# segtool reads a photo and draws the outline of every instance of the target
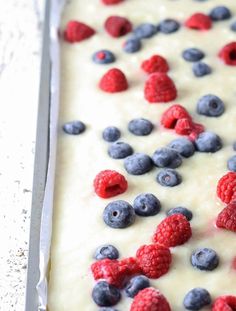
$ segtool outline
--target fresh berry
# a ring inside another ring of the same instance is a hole
[[[103,139],[108,142],[113,142],[117,141],[120,137],[121,135],[120,130],[116,127],[112,126],[108,126],[110,127],[105,128],[102,134]]]
[[[221,211],[217,218],[216,222],[216,226],[233,232],[236,232],[236,201],[235,201],[231,203]]]
[[[126,78],[123,72],[120,70],[116,68],[112,68],[114,69],[110,69],[101,79],[99,85],[100,89],[104,91],[109,93],[113,93],[125,91],[128,87],[128,83]]]
[[[105,207],[103,214],[103,219],[104,221],[109,227],[114,228],[125,228],[133,224],[135,220],[135,213],[133,207],[127,202],[122,200],[118,200],[110,203]]]
[[[106,30],[111,36],[116,38],[119,37],[123,36],[130,32],[132,29],[132,25],[128,19],[120,16],[109,16],[105,22],[105,28]]]
[[[182,182],[182,178],[180,174],[176,171],[173,169],[162,169],[157,175],[156,179],[159,184],[166,187],[173,187],[178,185]]]
[[[111,5],[118,4],[124,1],[125,0],[100,0],[106,5]]]
[[[217,194],[218,196],[222,201],[223,202],[227,204],[236,199],[236,173],[234,172],[230,172],[225,175],[218,181],[217,188]]]
[[[133,277],[126,286],[125,288],[125,292],[127,296],[133,298],[137,295],[139,291],[145,288],[150,287],[150,282],[148,278],[146,276],[142,275],[138,275],[138,276]]]
[[[154,25],[150,23],[145,23],[138,26],[138,27],[134,29],[134,36],[139,39],[143,39],[152,37],[157,31],[157,27]]]
[[[65,133],[72,135],[78,135],[84,132],[86,128],[85,124],[83,122],[79,121],[73,121],[66,123],[63,125],[63,129]]]
[[[108,153],[111,158],[116,159],[121,159],[125,158],[133,153],[133,151],[132,147],[128,144],[123,142],[118,141],[111,144],[108,149]]]
[[[141,67],[146,73],[151,74],[156,72],[167,73],[169,69],[169,66],[165,58],[159,55],[153,55],[152,57],[144,61],[143,62],[141,66]]]
[[[175,128],[176,124],[179,119],[187,118],[191,120],[191,117],[187,111],[183,106],[179,105],[175,104],[177,105],[173,105],[164,112],[161,119],[161,124],[166,128]]]
[[[127,53],[133,53],[137,52],[141,49],[142,45],[140,40],[136,38],[131,38],[126,41],[125,42],[123,45],[123,50]]]
[[[197,30],[209,30],[212,26],[212,22],[209,16],[206,15],[202,13],[195,13],[186,20],[185,25],[186,27]]]
[[[235,21],[231,24],[230,29],[235,32],[236,32],[236,21]]]
[[[231,42],[223,47],[220,51],[218,55],[223,60],[225,64],[233,66],[236,66],[236,42]]]
[[[226,20],[230,18],[231,18],[231,13],[229,9],[227,7],[223,6],[218,6],[216,7],[211,10],[209,15],[212,20],[215,21],[219,21]]]
[[[182,56],[186,61],[191,62],[195,62],[199,61],[204,58],[205,55],[204,52],[197,48],[189,48],[185,50],[184,50],[182,54]]]
[[[140,175],[144,174],[148,172],[152,169],[153,165],[152,160],[148,155],[141,153],[136,153],[132,155],[127,157],[124,161],[124,166],[127,172],[132,175]]]
[[[230,157],[227,162],[227,166],[230,171],[236,172],[236,155],[235,155],[231,157]]]
[[[216,152],[222,148],[222,142],[220,137],[216,134],[212,132],[201,132],[198,137],[195,141],[196,149],[201,152],[210,152],[212,153]]]
[[[162,21],[161,21],[159,25],[158,26],[158,30],[163,33],[166,34],[170,34],[176,32],[180,27],[180,23],[177,21],[173,19],[166,19]]]
[[[112,245],[108,244],[104,245],[103,245],[97,248],[95,254],[94,253],[94,258],[97,260],[101,260],[106,258],[111,259],[118,259],[119,255],[117,248]]]
[[[232,311],[236,310],[236,296],[226,295],[225,296],[221,296],[216,299],[212,307],[211,311]]]
[[[162,147],[164,148],[160,148],[155,151],[152,157],[153,162],[155,166],[163,168],[164,167],[175,168],[179,167],[182,163],[182,159],[179,153],[175,150],[167,147]]]
[[[175,214],[170,216],[169,216],[162,221],[157,227],[156,231],[153,237],[153,242],[156,243],[163,245],[167,247],[173,247],[184,244],[186,242],[191,238],[192,234],[191,228],[189,222],[184,215],[180,214]]]
[[[188,117],[189,118],[184,118],[177,120],[175,127],[175,132],[180,135],[188,135],[193,131],[194,125],[194,124],[190,118]]]
[[[196,142],[195,141],[198,137],[200,133],[204,132],[205,129],[203,125],[202,124],[194,123],[193,124],[193,128],[191,132],[188,136],[188,137],[192,142]]]
[[[153,216],[159,213],[161,208],[161,206],[160,202],[157,197],[150,193],[144,193],[137,196],[134,201],[133,206],[136,214],[144,217]]]
[[[68,22],[66,28],[64,32],[64,39],[68,42],[73,43],[82,41],[89,38],[95,34],[95,30],[89,26],[81,22],[72,20]]]
[[[116,171],[112,170],[104,170],[97,174],[96,176],[93,183],[95,192],[99,197],[105,198],[109,198],[120,194],[125,192],[127,190],[128,184],[124,176]]]
[[[188,158],[192,156],[194,154],[195,150],[194,144],[188,139],[184,137],[182,138],[177,138],[171,141],[168,145],[168,147],[173,149],[174,150],[175,150],[182,156],[186,158]]]
[[[155,103],[168,102],[173,100],[176,99],[177,95],[177,91],[174,83],[170,77],[169,77],[164,73],[163,73],[157,72],[159,73],[154,73],[150,75],[146,82],[144,91],[146,100],[151,103]]]
[[[184,307],[188,310],[199,310],[208,305],[211,304],[211,297],[209,293],[206,289],[202,288],[195,288],[191,290],[185,295],[183,303]]]
[[[191,256],[191,262],[192,266],[198,268],[196,269],[207,271],[211,271],[215,269],[219,264],[219,258],[217,254],[213,249],[207,248],[201,248],[194,251]]]
[[[215,95],[209,94],[200,98],[197,103],[197,111],[199,114],[211,117],[217,117],[221,116],[224,112],[225,111],[225,107],[223,101],[218,97]]]
[[[152,244],[148,245],[144,245],[139,248],[136,253],[137,261],[139,265],[143,272],[143,274],[149,278],[155,279],[167,273],[169,270],[171,262],[171,254],[169,248],[165,247],[166,246],[155,244]]]
[[[176,214],[181,214],[186,217],[186,218],[189,222],[191,220],[193,216],[192,212],[188,209],[184,207],[175,207],[177,208],[173,208],[168,211],[167,214],[169,216]]]
[[[212,70],[210,66],[207,64],[203,62],[198,62],[194,64],[193,63],[192,70],[193,72],[196,77],[201,77],[205,76],[209,74],[211,74]]]
[[[99,64],[109,64],[115,62],[116,59],[114,54],[110,51],[106,50],[100,50],[96,52],[95,52],[92,57],[94,63]]]
[[[126,277],[136,275],[141,273],[142,271],[140,267],[136,258],[132,257],[128,257],[121,260],[119,262],[120,267],[121,267],[126,269]]]
[[[148,120],[143,118],[136,118],[138,119],[134,119],[129,122],[128,127],[129,131],[133,134],[139,136],[144,136],[148,135],[152,132],[153,128],[153,124]]]
[[[92,297],[95,303],[100,306],[112,306],[118,303],[121,297],[120,291],[115,287],[104,281],[100,281],[102,282],[98,282],[94,287],[92,293]]]

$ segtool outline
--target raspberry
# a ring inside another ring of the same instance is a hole
[[[156,243],[163,245],[167,247],[172,247],[184,244],[185,242],[189,240],[192,235],[191,227],[189,222],[184,215],[180,214],[175,214],[166,218],[158,225],[155,233],[153,237],[153,242]]]
[[[123,193],[127,190],[128,184],[124,176],[117,172],[118,171],[110,170],[104,170],[97,174],[94,180],[94,189],[97,195],[103,198],[109,198],[120,194]]]
[[[169,69],[168,63],[167,63],[166,59],[159,55],[153,55],[151,58],[144,61],[143,62],[141,66],[141,67],[146,73],[151,74],[156,72],[167,73]]]
[[[136,253],[137,261],[144,275],[150,278],[158,278],[168,272],[171,262],[171,254],[169,248],[166,247],[161,245],[156,244],[152,244],[150,245],[144,245],[139,248]]]
[[[223,60],[225,64],[229,65],[236,66],[236,42],[231,42],[223,47],[220,51],[218,55]]]
[[[83,23],[76,21],[72,21],[74,20],[70,21],[69,21],[64,32],[64,39],[69,42],[72,43],[79,42],[83,40],[87,39],[95,34],[95,30],[89,26]]]
[[[170,77],[169,77],[164,73],[154,73],[149,76],[149,77],[146,82],[144,91],[146,100],[152,103],[168,102],[174,100],[177,96],[177,91],[175,85]]]
[[[161,121],[162,125],[166,128],[175,128],[177,121],[180,119],[186,118],[190,120],[192,119],[188,112],[187,111],[183,106],[176,104],[177,105],[173,105],[164,112],[162,116]]]
[[[185,25],[187,27],[192,29],[201,30],[207,30],[211,28],[212,26],[212,22],[210,18],[210,17],[202,13],[195,13],[186,20]]]
[[[216,299],[213,305],[211,310],[214,311],[235,311],[236,309],[236,296],[226,295],[225,296],[221,296]]]
[[[132,26],[131,22],[127,19],[123,17],[117,16],[109,16],[105,22],[105,28],[108,33],[113,37],[120,37],[125,35],[131,31],[132,30]]]
[[[109,5],[118,4],[124,1],[125,0],[102,0],[102,1],[105,5]]]
[[[188,135],[192,132],[194,127],[193,128],[193,123],[191,119],[187,118],[183,118],[178,120],[177,121],[175,126],[175,130],[177,134],[182,135]]]
[[[218,181],[217,190],[217,194],[220,199],[225,203],[227,204],[236,199],[236,172],[230,172],[225,175]]]
[[[217,227],[226,229],[230,231],[236,232],[236,202],[232,202],[234,203],[231,203],[220,212],[217,218],[216,223]]]
[[[170,305],[166,299],[159,291],[155,289],[150,287],[151,288],[146,288],[138,292],[139,293],[135,296],[131,306],[130,311],[171,311]]]
[[[132,257],[128,257],[130,258],[127,258],[120,260],[120,266],[126,266],[127,268],[127,275],[131,276],[133,275],[140,274],[142,271],[138,263],[136,258]]]
[[[128,87],[128,83],[126,78],[123,72],[120,70],[116,68],[112,68],[114,69],[110,69],[101,79],[99,85],[100,89],[101,89],[106,92],[111,93],[120,92],[125,91]]]
[[[200,133],[204,132],[205,129],[203,125],[198,123],[193,123],[193,129],[189,135],[189,138],[191,141],[195,141],[198,137]]]

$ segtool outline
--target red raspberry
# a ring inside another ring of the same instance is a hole
[[[187,111],[183,106],[176,104],[177,105],[173,105],[164,112],[161,119],[161,124],[166,128],[175,128],[177,121],[180,119],[186,118],[190,120],[192,119],[188,112]]]
[[[120,70],[116,68],[112,68],[114,69],[110,69],[101,79],[99,85],[100,89],[101,89],[106,92],[110,93],[121,92],[127,89],[128,87],[128,83],[126,78],[123,72]]]
[[[229,172],[221,178],[218,182],[217,189],[217,194],[220,199],[225,203],[227,204],[236,199],[236,172]]]
[[[163,245],[167,247],[173,247],[184,244],[184,243],[188,241],[192,235],[191,227],[189,222],[184,215],[180,214],[175,214],[166,218],[158,225],[155,233],[153,237],[153,242],[156,243]]]
[[[162,245],[154,244],[150,244],[152,245],[144,245],[139,248],[136,253],[137,261],[144,275],[150,278],[158,278],[168,272],[171,262],[171,254],[169,248],[166,247]]]
[[[107,5],[120,4],[118,3],[125,1],[123,0],[102,0],[102,2],[106,5]]]
[[[143,62],[141,66],[141,67],[146,73],[151,74],[157,72],[167,73],[169,69],[168,63],[167,63],[166,59],[159,55],[153,55],[151,58],[144,61]]]
[[[209,16],[202,13],[195,13],[186,20],[185,25],[187,27],[192,29],[201,30],[207,30],[211,28],[212,26],[212,22]]]
[[[72,43],[79,42],[88,38],[95,34],[95,30],[89,26],[83,23],[76,21],[69,21],[64,32],[64,39],[69,42]]]
[[[171,311],[170,305],[169,304],[165,297],[157,290],[153,288],[146,288],[140,291],[139,291],[137,295],[135,296],[131,306],[130,311]]]
[[[231,203],[220,212],[217,218],[216,223],[217,227],[226,229],[230,231],[236,232],[236,202],[232,202],[234,203]]]
[[[149,77],[146,82],[144,91],[146,100],[150,102],[151,103],[155,103],[168,102],[173,100],[176,99],[177,95],[177,91],[175,85],[170,77],[169,77],[164,73],[154,73],[149,76]]]
[[[178,120],[177,121],[175,126],[175,130],[177,134],[182,135],[189,135],[193,130],[194,126],[192,120],[188,118],[183,118]]]
[[[235,311],[236,309],[236,296],[226,295],[225,296],[221,296],[216,299],[213,305],[211,310],[214,311]]]
[[[226,45],[220,50],[219,54],[218,54],[221,59],[225,62],[225,64],[229,65],[236,66],[236,42],[232,42]]]
[[[116,171],[112,170],[104,170],[97,174],[94,180],[94,189],[97,195],[103,198],[109,198],[120,194],[125,192],[127,190],[128,184],[124,176]]]
[[[132,257],[128,257],[130,258],[127,258],[120,260],[120,265],[122,266],[126,266],[127,268],[127,275],[131,276],[134,275],[141,273],[142,271],[138,263],[136,258]]]
[[[193,124],[193,129],[189,135],[189,139],[192,141],[195,141],[198,137],[200,133],[204,132],[205,129],[203,125],[202,124],[194,123]]]
[[[117,16],[110,16],[105,22],[105,28],[108,33],[113,37],[120,37],[125,35],[131,31],[132,30],[132,26],[131,22],[127,19],[123,17]]]

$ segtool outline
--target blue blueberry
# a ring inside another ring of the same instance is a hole
[[[213,21],[219,21],[226,20],[230,18],[231,18],[231,13],[229,9],[227,7],[223,6],[218,6],[214,8],[213,8],[210,13],[209,15],[210,17]]]
[[[156,179],[159,184],[166,187],[173,187],[178,185],[182,182],[182,178],[180,174],[176,171],[172,169],[162,169],[157,175]]]
[[[132,155],[127,157],[124,162],[124,166],[127,172],[132,175],[140,175],[144,174],[148,172],[152,169],[153,165],[152,160],[148,155],[141,153],[136,153]]]
[[[182,163],[182,159],[179,153],[175,150],[170,148],[164,147],[165,148],[160,148],[155,151],[152,157],[153,162],[155,166],[163,168],[164,167],[175,168],[179,167]]]
[[[196,250],[195,250],[191,256],[191,264],[195,267],[200,270],[211,271],[215,269],[219,264],[219,258],[217,254],[213,249],[207,248],[201,248]]]
[[[63,125],[63,129],[65,133],[72,135],[78,135],[84,132],[86,128],[85,124],[83,122],[79,121],[73,121],[66,123]]]
[[[212,132],[201,132],[198,137],[195,141],[196,149],[201,152],[210,152],[212,153],[216,152],[222,148],[222,142],[220,137],[216,134]]]
[[[104,281],[99,281],[94,287],[92,293],[92,297],[95,303],[100,306],[112,306],[118,303],[121,297],[120,291],[115,287]]]
[[[125,158],[133,153],[133,149],[132,148],[129,144],[122,142],[118,141],[111,144],[108,149],[108,153],[111,158],[116,159],[121,159]]]
[[[125,42],[123,46],[123,50],[127,53],[133,53],[137,52],[141,49],[142,45],[140,40],[136,38],[131,38],[129,39]]]
[[[133,277],[129,282],[125,288],[125,292],[128,297],[134,298],[140,290],[144,289],[145,288],[150,287],[150,283],[149,279],[146,276],[140,275]]]
[[[236,32],[236,21],[235,21],[231,24],[230,29],[235,32]]]
[[[184,298],[183,304],[186,309],[189,310],[199,310],[204,307],[210,304],[211,304],[211,297],[209,293],[206,289],[202,288],[194,288],[188,292]]]
[[[145,217],[149,216],[153,216],[159,213],[161,206],[160,202],[153,194],[149,193],[144,193],[139,195],[135,198],[133,206],[136,214],[140,216],[144,216]]]
[[[210,94],[209,94],[200,98],[197,103],[197,111],[199,114],[211,117],[216,117],[220,116],[224,113],[225,109],[225,107],[223,101],[218,97],[214,95]]]
[[[158,26],[158,30],[163,33],[168,34],[175,32],[180,28],[180,23],[173,19],[166,19],[161,22],[160,23]]]
[[[107,258],[112,259],[118,259],[119,257],[119,253],[117,249],[117,248],[112,245],[106,244],[108,245],[103,245],[97,248],[95,253],[94,256],[95,259],[100,260]]]
[[[153,128],[153,124],[148,120],[143,118],[136,118],[138,119],[134,119],[129,122],[128,127],[129,131],[135,135],[140,136],[144,136],[148,135],[152,132]]]
[[[121,135],[120,130],[116,127],[112,126],[108,126],[110,127],[105,128],[102,134],[104,140],[108,142],[113,142],[117,141],[120,137]]]
[[[125,228],[133,224],[135,220],[135,215],[134,208],[127,202],[122,200],[118,200],[110,203],[105,207],[103,214],[103,219],[105,223],[109,226],[113,228]]]
[[[100,50],[96,52],[95,52],[92,57],[93,61],[97,64],[109,64],[115,62],[116,59],[114,54],[111,51],[107,50]]]
[[[188,158],[192,156],[194,154],[195,150],[194,144],[188,139],[184,137],[183,138],[179,138],[175,139],[168,144],[168,148],[169,147],[175,150],[182,156],[186,158]]]
[[[193,63],[192,70],[193,72],[196,77],[202,77],[206,75],[211,74],[212,70],[210,66],[203,62],[198,62],[194,64]]]
[[[189,221],[191,220],[193,216],[192,212],[188,209],[184,207],[175,207],[177,208],[173,208],[168,211],[167,214],[169,216],[176,214],[180,214],[184,215],[187,219]]]
[[[141,39],[149,38],[153,36],[153,35],[157,33],[157,27],[154,25],[150,23],[145,23],[140,25],[136,28],[135,28],[133,32],[136,38]]]
[[[191,62],[195,62],[199,61],[204,58],[205,55],[200,49],[196,48],[189,48],[185,50],[184,50],[182,54],[183,58],[187,61]]]
[[[228,159],[227,164],[228,169],[231,171],[236,172],[236,155],[232,156],[232,157]]]

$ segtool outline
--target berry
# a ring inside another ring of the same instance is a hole
[[[150,283],[148,278],[146,276],[142,275],[138,275],[138,276],[133,277],[129,282],[125,288],[125,292],[127,296],[133,298],[137,295],[139,291],[145,288],[150,287]]]
[[[213,153],[216,152],[222,148],[222,142],[220,137],[214,133],[212,132],[201,132],[198,137],[195,141],[196,149],[201,152],[209,152]]]
[[[117,141],[120,137],[121,135],[120,130],[116,127],[112,126],[108,126],[110,127],[105,128],[102,134],[103,139],[108,142],[113,142]]]
[[[159,213],[161,206],[160,202],[153,194],[149,193],[144,193],[139,195],[135,198],[133,206],[136,214],[144,217],[153,216]]]
[[[223,202],[227,204],[229,203],[236,198],[236,173],[234,172],[230,172],[225,175],[218,181],[217,188],[217,194],[218,196],[222,201]]]
[[[176,99],[177,95],[177,91],[174,83],[170,77],[169,77],[164,73],[163,73],[157,72],[159,73],[154,73],[150,75],[146,82],[144,92],[146,100],[151,103],[155,103],[168,102],[173,100]]]
[[[160,23],[158,26],[158,30],[163,33],[168,34],[174,33],[175,32],[180,28],[180,24],[176,20],[170,19],[166,19],[161,22]]]
[[[169,69],[169,66],[165,58],[159,55],[153,55],[152,57],[142,62],[141,68],[146,72],[146,73],[151,74],[156,72],[167,73]]]
[[[189,222],[191,220],[193,216],[192,212],[188,209],[184,207],[175,207],[177,208],[173,208],[168,211],[167,214],[169,216],[176,214],[181,214],[186,217],[186,218]]]
[[[235,232],[236,232],[236,203],[235,201],[231,203],[221,211],[217,218],[216,222],[216,226],[220,228],[223,228],[230,231]]]
[[[134,29],[134,36],[139,39],[143,39],[152,37],[157,31],[157,27],[154,25],[150,23],[145,23],[138,26],[138,27]]]
[[[100,50],[96,52],[95,52],[92,57],[94,63],[99,64],[109,64],[115,62],[116,59],[114,54],[110,51],[106,50]]]
[[[207,271],[211,271],[218,267],[219,262],[219,258],[217,254],[213,249],[207,248],[201,248],[194,251],[191,256],[191,262],[192,266],[198,268],[196,269]]]
[[[104,221],[109,227],[114,228],[124,228],[128,227],[134,223],[135,221],[135,213],[133,207],[127,202],[122,200],[118,200],[110,203],[105,207],[103,214],[103,219]]]
[[[96,194],[100,197],[105,198],[109,198],[120,194],[125,192],[128,188],[128,184],[124,176],[116,171],[112,170],[104,170],[97,174],[96,176],[93,183],[94,189]]]
[[[104,24],[106,30],[111,36],[116,38],[119,37],[123,36],[130,32],[132,29],[132,25],[129,20],[123,17],[117,16],[109,16],[105,22],[105,26]]]
[[[193,63],[192,70],[193,72],[196,77],[202,77],[206,75],[211,74],[212,70],[210,66],[203,62],[198,62],[194,64]]]
[[[139,274],[142,272],[140,268],[136,258],[132,257],[127,257],[129,258],[125,258],[121,260],[120,259],[119,265],[124,268],[126,269],[126,276],[131,276]]]
[[[187,111],[183,106],[179,105],[175,104],[177,105],[173,105],[164,112],[161,119],[161,124],[166,128],[175,128],[176,124],[179,119],[187,118],[191,120],[191,116],[189,115]]]
[[[129,39],[125,42],[123,46],[123,50],[128,53],[133,53],[137,52],[141,49],[142,45],[140,40],[136,38],[133,38]]]
[[[163,245],[167,247],[173,247],[184,244],[186,242],[191,238],[192,234],[191,228],[189,222],[184,215],[180,214],[176,214],[169,216],[166,218],[158,225],[153,237],[153,242],[156,243]]]
[[[230,10],[227,7],[223,6],[218,6],[216,7],[211,10],[209,15],[210,17],[213,21],[220,21],[225,20],[231,18],[231,14]]]
[[[199,310],[204,307],[210,304],[211,304],[211,297],[209,293],[206,289],[202,288],[194,288],[188,292],[184,298],[183,304],[186,309],[189,310]]]
[[[138,119],[134,119],[129,122],[128,127],[129,131],[135,135],[140,136],[144,136],[148,135],[152,132],[153,128],[153,124],[148,120],[143,118],[136,118]]]
[[[199,114],[211,117],[217,117],[222,115],[225,109],[225,107],[223,101],[218,97],[215,95],[209,94],[200,98],[197,103],[197,111]]]
[[[212,26],[212,22],[209,16],[206,15],[202,13],[195,13],[186,20],[185,25],[187,27],[191,29],[200,30],[207,30],[211,28]]]
[[[199,135],[200,133],[204,132],[205,129],[203,125],[202,124],[194,123],[193,124],[193,129],[191,133],[189,134],[189,138],[191,141],[195,141]]]
[[[178,152],[173,149],[165,147],[164,147],[156,150],[153,155],[152,158],[154,165],[158,167],[164,167],[175,168],[179,167],[182,163],[182,159]]]
[[[230,29],[235,32],[236,32],[236,21],[235,21],[231,24]]]
[[[155,279],[167,273],[169,270],[171,262],[171,254],[169,248],[165,247],[166,246],[156,244],[153,244],[149,245],[144,245],[139,248],[136,253],[137,261],[139,265],[142,270],[143,274],[149,278]]]
[[[236,310],[236,296],[226,295],[225,296],[221,296],[216,299],[212,307],[211,311],[232,311]]]
[[[236,151],[236,142],[234,142],[233,145],[233,150]]]
[[[79,121],[73,121],[66,123],[63,125],[63,129],[65,133],[72,135],[78,135],[84,132],[86,128],[85,124],[83,122]]]
[[[168,147],[173,149],[174,150],[175,150],[182,156],[186,158],[188,158],[192,156],[194,154],[195,150],[194,144],[188,139],[184,137],[183,138],[179,138],[175,139],[168,144]]]
[[[98,282],[94,287],[92,293],[92,297],[95,303],[100,306],[112,306],[118,303],[121,297],[120,291],[115,287],[112,285],[111,285],[104,281],[100,281],[102,282]]]
[[[109,93],[113,93],[125,91],[128,87],[128,83],[126,78],[123,72],[120,70],[116,68],[115,68],[108,70],[108,71],[101,79],[99,85],[100,89],[104,91]]]
[[[228,159],[227,164],[228,169],[231,171],[236,172],[236,155],[232,156],[232,157]]]
[[[194,125],[191,119],[189,118],[184,118],[177,120],[175,127],[175,132],[180,135],[188,135],[193,131]]]
[[[109,156],[114,159],[121,159],[125,158],[133,153],[133,151],[132,147],[128,144],[123,142],[117,141],[119,142],[115,142],[109,146],[108,151]]]
[[[95,34],[95,30],[89,26],[85,24],[78,21],[73,21],[73,20],[68,22],[66,28],[64,32],[64,39],[68,42],[73,43],[82,41],[89,38]]]
[[[204,58],[205,54],[200,49],[196,48],[189,48],[185,50],[184,50],[182,54],[182,57],[187,61],[191,62],[195,62],[199,61]]]
[[[236,42],[231,42],[223,47],[220,51],[218,55],[223,60],[225,64],[233,66],[236,66]]]
[[[118,4],[124,1],[125,0],[102,0],[102,2],[106,5],[111,5]]]
[[[124,161],[124,166],[127,172],[132,175],[140,175],[144,174],[148,172],[152,169],[153,165],[151,158],[147,155],[142,153],[136,153],[132,155],[127,157]]]
[[[103,245],[97,248],[95,253],[94,256],[95,259],[100,260],[107,258],[112,259],[118,259],[119,255],[117,248],[112,245],[108,244],[104,245]]]
[[[173,169],[162,169],[157,175],[156,179],[159,184],[166,187],[173,187],[178,185],[182,182],[182,178],[178,172]]]

